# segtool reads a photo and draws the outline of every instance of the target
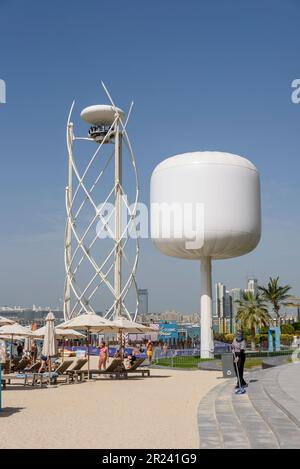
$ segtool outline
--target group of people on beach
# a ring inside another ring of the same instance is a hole
[[[105,370],[107,365],[107,361],[109,357],[109,352],[107,344],[103,340],[99,346],[99,357],[98,366],[99,370]],[[140,347],[137,344],[133,349],[131,353],[127,355],[128,367],[132,367],[140,355],[142,351]],[[147,357],[150,365],[152,364],[153,350],[153,344],[150,339],[147,343],[146,348]],[[124,360],[125,356],[125,347],[121,345],[114,355],[114,358],[119,358]]]

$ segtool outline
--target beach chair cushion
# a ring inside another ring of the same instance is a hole
[[[41,374],[39,374],[39,375],[44,378],[44,377],[47,378],[54,378],[58,376],[59,376],[59,374],[55,372],[50,372],[50,375],[49,372],[45,372]]]
[[[13,377],[17,378],[22,379],[30,377],[33,377],[33,374],[31,373],[18,373]]]

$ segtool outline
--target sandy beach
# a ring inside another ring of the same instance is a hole
[[[197,408],[200,400],[210,389],[219,383],[220,372],[192,371],[184,371],[168,369],[152,369],[150,378],[131,377],[127,380],[114,380],[103,378],[80,384],[64,385],[44,389],[19,386],[8,386],[3,393],[4,412],[0,412],[0,448],[147,448],[194,448],[199,446],[197,423]]]

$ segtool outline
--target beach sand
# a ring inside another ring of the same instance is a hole
[[[21,386],[7,386],[2,395],[4,411],[0,413],[0,448],[129,448],[199,448],[199,441],[197,425],[197,408],[200,400],[211,388],[220,383],[221,372],[193,370],[151,369],[151,378],[131,377],[127,380],[112,380],[108,378],[101,378],[96,381],[40,389]]]

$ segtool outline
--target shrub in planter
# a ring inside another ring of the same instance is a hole
[[[293,334],[281,334],[280,339],[281,344],[289,346],[289,344],[290,346],[293,340]]]
[[[248,347],[251,343],[251,335],[245,335],[244,337],[246,341]]]
[[[259,341],[261,344],[265,342],[268,342],[268,335],[266,334],[259,334]]]
[[[224,341],[224,334],[215,332],[214,335],[214,339],[220,341]]]
[[[230,343],[234,342],[233,341],[234,335],[230,333],[226,333],[228,334],[225,334],[225,342]]]
[[[280,331],[281,329],[281,334],[292,334],[294,333],[294,329],[293,325],[289,324],[283,324],[282,326],[281,324]]]
[[[219,341],[227,343],[231,343],[233,339],[233,335],[231,334],[218,333],[214,333],[214,339]]]

